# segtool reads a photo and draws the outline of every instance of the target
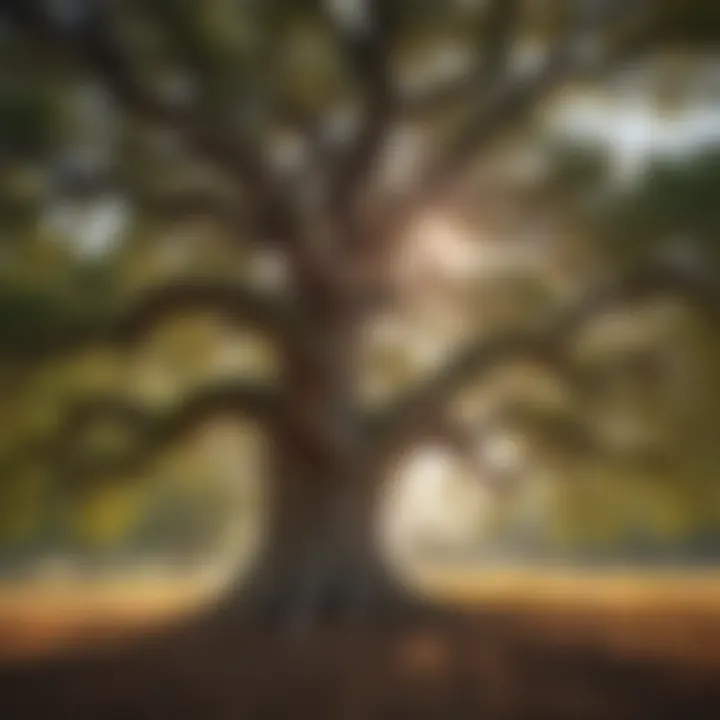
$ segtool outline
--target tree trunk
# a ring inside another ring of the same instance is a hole
[[[247,589],[260,593],[255,595],[261,612],[288,614],[300,622],[315,615],[336,615],[364,608],[370,600],[378,600],[380,579],[384,577],[381,558],[374,536],[375,525],[373,515],[374,485],[372,478],[359,476],[354,467],[344,469],[299,457],[286,447],[277,446],[277,469],[269,501],[266,542],[260,556],[253,582],[258,584]],[[350,477],[359,478],[363,484],[352,487],[348,482]]]
[[[369,605],[388,604],[389,597],[400,597],[384,567],[377,540],[376,504],[381,476],[372,463],[356,399],[357,317],[352,303],[343,303],[341,297],[330,297],[311,305],[316,333],[311,349],[285,348],[284,392],[281,407],[270,434],[271,472],[265,545],[246,591],[254,606],[262,613],[281,616],[298,623],[366,611]]]

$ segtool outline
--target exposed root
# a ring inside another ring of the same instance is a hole
[[[437,610],[402,587],[376,563],[363,566],[336,565],[274,568],[262,567],[221,605],[219,616],[222,622],[234,622],[250,624],[291,639],[303,639],[318,628],[348,628],[371,624],[375,626],[396,625],[433,613]]]

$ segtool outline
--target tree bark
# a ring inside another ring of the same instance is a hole
[[[313,288],[304,295],[316,330],[314,341],[302,348],[289,344],[284,348],[284,386],[278,412],[270,431],[271,465],[265,543],[244,594],[261,614],[302,625],[322,619],[353,616],[379,604],[389,606],[388,599],[400,597],[382,561],[377,535],[376,508],[382,473],[373,465],[364,426],[356,401],[356,363],[359,334],[358,304],[341,293],[323,295]]]

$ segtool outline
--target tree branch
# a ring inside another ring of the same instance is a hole
[[[382,412],[372,425],[381,452],[386,452],[386,446],[422,431],[425,423],[430,422],[465,384],[472,380],[479,380],[504,363],[526,359],[539,362],[575,382],[583,381],[582,375],[577,375],[567,357],[567,347],[588,322],[611,310],[635,303],[669,296],[685,299],[710,315],[715,321],[720,322],[720,285],[715,278],[698,270],[679,267],[663,262],[655,262],[628,272],[620,278],[588,294],[583,301],[556,314],[544,326],[489,338],[484,334],[469,342],[425,382],[410,391]]]
[[[514,31],[516,27],[521,6],[520,0],[493,0],[488,13],[486,29],[484,35],[484,47],[481,75],[484,79],[492,79],[504,71],[511,49]]]
[[[155,326],[171,317],[191,312],[207,312],[221,315],[231,321],[256,326],[272,335],[299,336],[302,329],[301,320],[293,310],[285,307],[274,299],[231,283],[214,280],[202,281],[179,281],[151,289],[127,309],[116,314],[102,314],[82,320],[65,322],[38,337],[13,337],[0,339],[0,358],[32,365],[60,359],[92,347],[106,345],[121,348],[133,346],[142,340]]]
[[[631,13],[617,18],[615,13],[603,13],[589,32],[584,26],[581,33],[568,32],[534,71],[519,79],[510,78],[488,88],[478,81],[478,73],[472,73],[452,87],[442,89],[441,93],[451,96],[481,91],[475,102],[475,108],[462,126],[449,142],[402,205],[398,215],[400,224],[438,195],[449,191],[453,183],[467,172],[484,149],[540,105],[541,101],[553,91],[572,78],[606,72],[616,63],[627,60],[631,55],[645,48],[655,26],[655,17]],[[489,64],[481,65],[480,79],[488,68],[495,68],[506,60],[508,36],[495,49],[489,48]],[[601,59],[582,60],[583,44],[589,47],[604,41],[607,46],[603,50]],[[414,111],[426,109],[436,98],[419,99]],[[510,14],[506,17],[507,9],[498,14],[507,23],[505,32],[511,32]]]
[[[435,442],[453,452],[474,480],[496,494],[505,493],[513,489],[519,480],[520,470],[498,467],[489,462],[483,451],[483,441],[493,432],[492,422],[486,422],[480,427],[468,426],[450,417],[446,412],[428,423],[422,430],[422,439],[426,442]],[[416,443],[416,437],[408,436],[405,439],[407,443]]]
[[[431,89],[403,98],[397,99],[395,109],[397,115],[407,120],[422,120],[437,111],[476,99],[486,97],[490,89],[494,87],[506,71],[521,7],[521,0],[492,0],[489,9],[479,17],[478,37],[481,44],[476,53],[477,57],[469,69],[460,76]]]
[[[386,0],[368,0],[369,26],[358,30],[352,35],[344,35],[346,52],[364,95],[363,121],[355,141],[341,162],[333,179],[331,206],[344,212],[347,203],[352,202],[354,193],[362,186],[377,160],[384,135],[390,121],[395,99],[393,93],[391,71],[391,58],[398,19],[393,3]]]
[[[209,420],[222,416],[243,417],[263,423],[271,419],[277,404],[276,390],[258,385],[229,382],[202,388],[182,400],[173,409],[163,412],[144,407],[127,398],[112,396],[99,396],[87,398],[75,404],[66,415],[58,432],[51,438],[30,441],[0,462],[0,477],[9,478],[27,463],[49,463],[60,472],[64,480],[74,485],[90,482],[100,478],[115,478],[139,472],[164,450],[181,440],[185,435]],[[109,423],[134,435],[136,440],[130,449],[108,456],[91,458],[83,457],[79,447],[88,428],[98,423]]]
[[[489,9],[481,15],[478,33],[482,45],[478,50],[476,59],[468,70],[459,77],[440,86],[407,98],[401,103],[400,110],[403,116],[410,119],[422,119],[432,112],[462,102],[487,96],[489,90],[505,75],[522,4],[520,0],[492,0]]]
[[[199,156],[212,163],[240,182],[262,220],[266,232],[283,236],[294,236],[296,230],[291,206],[281,194],[268,169],[254,148],[209,126],[188,107],[165,99],[145,87],[133,67],[133,63],[116,41],[107,22],[100,16],[99,3],[85,9],[88,17],[62,28],[32,0],[0,0],[0,11],[31,35],[69,52],[87,66],[105,85],[115,98],[135,115],[175,131],[189,148]]]
[[[128,192],[132,205],[141,213],[152,219],[177,223],[191,218],[202,218],[210,220],[217,227],[227,234],[232,243],[245,240],[250,247],[260,239],[253,231],[253,223],[250,213],[229,198],[215,192],[201,188],[189,189],[175,192],[147,193]]]

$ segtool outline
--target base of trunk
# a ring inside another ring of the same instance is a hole
[[[380,561],[353,562],[322,564],[318,558],[315,563],[260,563],[255,571],[232,588],[220,606],[218,616],[224,621],[260,625],[283,632],[302,635],[320,626],[350,626],[356,624],[395,624],[401,621],[434,614],[437,609],[399,583]]]

